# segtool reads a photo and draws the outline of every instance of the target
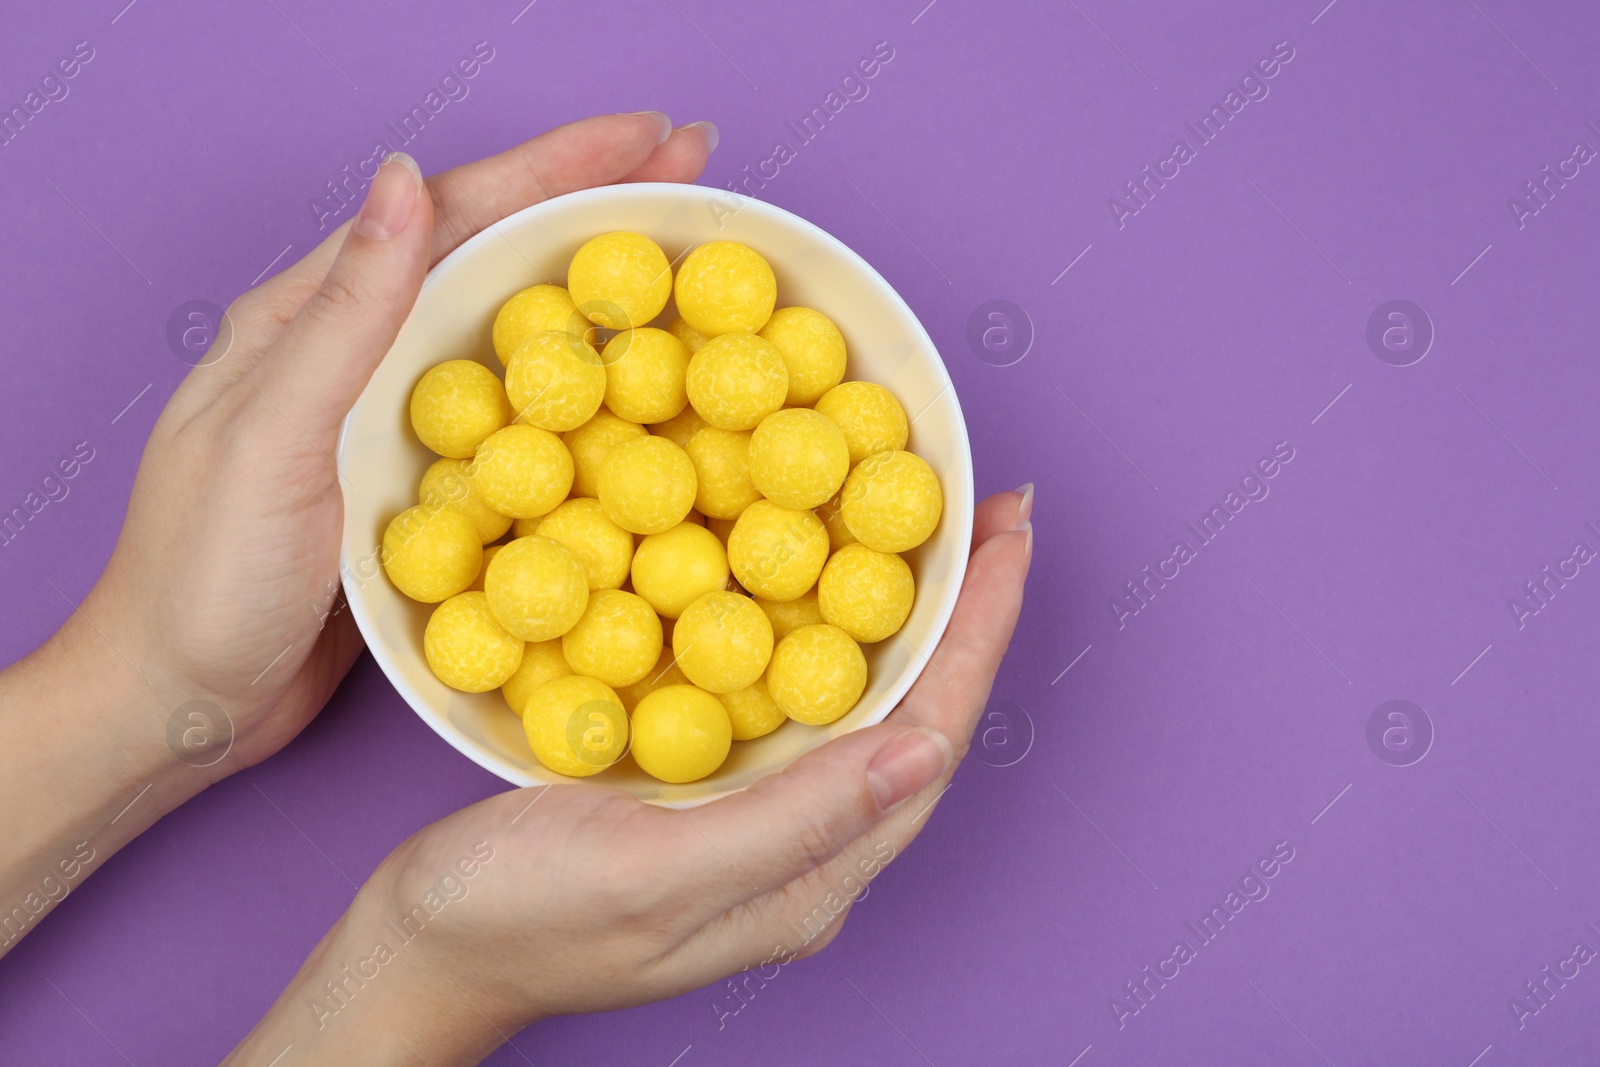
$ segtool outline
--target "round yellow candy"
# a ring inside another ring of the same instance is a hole
[[[563,657],[559,638],[545,641],[525,643],[522,661],[515,673],[502,684],[501,691],[510,709],[521,717],[525,709],[528,698],[536,689],[548,682],[574,673]]]
[[[640,680],[628,686],[617,687],[616,691],[631,715],[641,700],[656,689],[669,685],[690,684],[688,679],[678,667],[670,647],[666,647],[651,670]]]
[[[530,693],[522,719],[530,747],[540,763],[552,771],[573,777],[593,776],[615,762],[627,748],[629,733],[628,715],[616,693],[601,681],[575,674],[551,680]]]
[[[508,631],[526,641],[545,641],[562,636],[576,624],[588,602],[588,582],[583,567],[567,548],[548,538],[530,535],[508,543],[495,556],[485,575],[485,589],[489,605],[495,616]]]
[[[694,504],[696,492],[695,470],[684,450],[665,438],[651,435],[632,439],[613,448],[602,465],[597,488],[599,500],[607,516],[625,530],[645,535],[663,532],[683,521]]]
[[[672,647],[679,667],[694,684],[713,693],[730,692],[753,684],[765,670],[773,649],[772,627],[766,616],[750,598],[729,591],[713,591],[702,595],[685,609],[674,626]]]
[[[652,434],[664,437],[680,447],[685,447],[694,434],[708,425],[691,407],[686,407],[676,416],[661,423],[652,425],[648,428]]]
[[[645,537],[633,556],[631,572],[633,588],[661,616],[675,620],[694,601],[707,592],[725,589],[729,574],[726,552],[721,542],[707,528],[685,521],[666,531]]]
[[[668,326],[668,332],[672,333],[684,346],[691,355],[706,343],[710,338],[700,332],[690,325],[680,316]]]
[[[673,277],[668,259],[656,243],[643,235],[629,232],[612,232],[595,237],[583,245],[572,258],[568,273],[568,288],[580,311],[593,322],[610,329],[623,330],[646,324],[662,312],[673,289]]]
[[[749,474],[749,449],[751,437],[750,432],[722,430],[708,426],[693,434],[684,448],[695,468],[697,479],[696,507],[704,515],[713,518],[736,519],[746,507],[762,497]]]
[[[630,685],[643,679],[655,665],[663,649],[662,624],[648,603],[640,596],[617,589],[602,589],[591,593],[583,615],[561,639],[563,656],[574,672],[598,679],[613,687]]]
[[[786,408],[767,416],[752,433],[749,444],[749,472],[756,489],[771,501],[793,509],[809,509],[821,505],[840,489],[850,468],[849,451],[844,435],[830,419],[809,408]]]
[[[896,398],[885,388],[874,383],[853,381],[834,386],[815,402],[815,410],[827,416],[842,430],[849,447],[850,464],[854,466],[870,455],[878,452],[903,448],[908,438],[909,426],[905,411]]]
[[[533,532],[562,544],[573,554],[584,567],[590,590],[617,589],[627,580],[634,550],[633,535],[609,520],[597,499],[577,497],[567,500],[539,521]]]
[[[702,334],[711,337],[735,331],[754,333],[762,328],[771,316],[776,298],[776,281],[772,269],[764,257],[745,245],[730,241],[714,241],[697,247],[685,259],[679,269],[673,290],[678,312],[689,325]]]
[[[831,551],[837,551],[846,545],[856,543],[857,539],[849,530],[843,519],[841,494],[836,494],[813,511],[823,523],[828,533]]]
[[[573,334],[560,331],[546,331],[532,335],[513,352],[507,365],[505,388],[518,421],[558,433],[576,429],[592,418],[600,406],[606,390],[606,372],[599,355],[591,345]]]
[[[845,342],[836,325],[825,315],[807,307],[788,307],[775,310],[759,334],[774,344],[782,355],[789,371],[789,390],[786,401],[788,406],[809,406],[842,381],[847,361]]]
[[[776,601],[794,600],[812,588],[828,557],[829,541],[821,521],[811,511],[790,509],[763,499],[749,506],[738,519],[728,541],[728,555],[731,570],[741,585],[754,595]]]
[[[507,366],[514,351],[533,334],[548,331],[579,332],[574,329],[574,317],[578,315],[577,307],[566,288],[549,284],[539,284],[522,290],[506,301],[497,314],[492,327],[492,345],[501,364]]]
[[[825,621],[818,602],[818,592],[814,589],[790,601],[774,601],[759,597],[755,597],[755,602],[767,616],[773,627],[775,640],[780,641],[791,632],[802,626],[820,623]]]
[[[573,459],[558,436],[546,430],[523,424],[513,424],[493,434],[481,444],[468,470],[469,477],[487,504],[500,513],[518,519],[538,517],[548,513],[564,500],[570,491],[574,475]]]
[[[523,641],[507,632],[491,614],[484,592],[468,591],[456,595],[439,604],[431,614],[424,633],[424,656],[434,675],[447,686],[470,693],[486,692],[502,685],[515,673],[523,658]]]
[[[909,451],[897,450],[873,454],[853,470],[842,492],[842,516],[851,533],[865,546],[887,553],[905,552],[923,543],[937,526],[942,510],[942,491],[937,476],[924,460]]]
[[[573,458],[575,474],[572,492],[575,496],[597,497],[599,469],[614,445],[648,434],[643,426],[621,418],[602,406],[593,417],[581,426],[563,434],[562,438]]]
[[[438,364],[424,373],[413,390],[410,400],[410,415],[413,428],[421,442],[436,453],[450,458],[469,459],[484,439],[511,421],[512,411],[500,379],[486,367],[472,360],[459,359]]]
[[[483,549],[482,562],[477,576],[468,588],[469,590],[484,591],[484,579],[490,560],[504,545],[485,545]]]
[[[601,354],[606,378],[604,397],[606,406],[623,419],[638,423],[659,423],[678,415],[688,403],[685,383],[690,354],[680,340],[666,331],[647,326],[619,332],[607,342]]]
[[[716,696],[692,685],[673,685],[659,688],[643,698],[634,710],[632,722],[632,755],[641,768],[657,779],[671,783],[685,783],[703,778],[718,770],[731,750],[732,728],[728,714]]]
[[[419,485],[419,502],[431,506],[451,506],[462,512],[472,523],[483,543],[492,542],[504,535],[511,525],[511,517],[500,513],[489,506],[467,473],[468,461],[459,459],[441,458],[429,466]]]
[[[719,698],[730,720],[733,740],[750,740],[771,733],[786,721],[786,715],[773,699],[764,678],[745,688],[720,695]]]
[[[752,430],[764,418],[782,407],[788,390],[788,371],[775,346],[756,335],[748,333],[730,333],[713,338],[690,359],[686,381],[687,396],[694,409],[706,423],[724,430]]]
[[[397,589],[411,599],[426,603],[438,603],[466,590],[474,581],[482,565],[483,548],[476,529],[467,517],[455,508],[417,505],[399,514],[388,525],[382,539],[381,560],[386,573]]]
[[[843,630],[859,643],[872,643],[884,640],[900,629],[910,612],[915,594],[915,582],[909,565],[897,555],[877,551],[862,544],[852,544],[836,552],[824,567],[817,586],[818,605],[825,621]]]
[[[779,642],[773,654],[767,677],[767,684],[772,697],[789,718],[811,725],[824,725],[835,721],[854,707],[865,687],[867,679],[867,664],[859,645],[841,629],[828,623],[800,627]]]

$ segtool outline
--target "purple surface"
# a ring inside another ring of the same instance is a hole
[[[1596,848],[1600,582],[1585,565],[1520,626],[1509,602],[1581,542],[1600,551],[1600,448],[1594,431],[1600,164],[1583,165],[1521,226],[1509,202],[1581,142],[1600,151],[1599,17],[1590,4],[1493,0],[1177,3],[746,5],[698,0],[657,3],[391,3],[349,13],[298,0],[100,2],[10,9],[0,41],[0,105],[8,109],[81,40],[95,56],[0,154],[3,366],[0,510],[9,510],[80,440],[96,458],[0,555],[0,652],[10,661],[46,638],[90,585],[110,552],[145,434],[184,370],[162,337],[169,311],[192,298],[223,303],[319,239],[310,200],[480,40],[496,57],[407,147],[429,171],[477,157],[580,114],[651,107],[719,123],[723,139],[703,181],[720,186],[788,140],[799,151],[760,194],[838,234],[895,283],[941,346],[970,419],[980,492],[1038,482],[1036,570],[987,733],[915,847],[881,877],[828,953],[788,968],[719,1031],[713,989],[610,1017],[557,1020],[523,1034],[490,1063],[779,1064],[1574,1064],[1600,1044],[1600,978],[1586,965],[1520,1026],[1510,1002],[1583,943],[1600,951],[1600,849]],[[381,856],[415,827],[502,787],[428,731],[365,658],[319,720],[281,755],[196,799],[112,860],[0,965],[0,1063],[215,1063],[263,1011]],[[1395,298],[1420,304],[1437,335],[1420,363],[1393,367],[1368,347],[1368,316]],[[809,145],[788,129],[882,40],[894,57]],[[1281,41],[1294,55],[1209,145],[1188,130]],[[1432,748],[1377,756],[1368,718],[1396,698],[1415,702],[1433,725]],[[1210,944],[1189,929],[1282,841],[1293,856]],[[1011,301],[1031,320],[1032,346],[1019,363],[999,331],[985,360],[968,343],[969,316],[991,299]],[[1281,441],[1294,454],[1209,544],[1188,530]],[[1183,139],[1195,153],[1120,229],[1109,201]],[[1181,538],[1196,551],[1132,618],[1110,606]],[[1193,958],[1122,1023],[1112,1001],[1182,940]]]

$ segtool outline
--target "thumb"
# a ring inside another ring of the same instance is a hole
[[[433,206],[416,162],[403,152],[388,157],[373,179],[361,210],[347,229],[342,246],[317,290],[310,296],[273,347],[257,365],[259,389],[313,443],[330,441],[394,339],[415,301],[428,266],[433,226]]]
[[[691,848],[703,837],[734,869],[706,890],[698,903],[712,916],[792,881],[821,866],[882,819],[888,811],[934,782],[949,769],[955,756],[947,737],[928,727],[885,724],[845,735],[802,757],[783,772],[765,777],[741,792],[684,813],[699,835],[686,835],[685,846]]]

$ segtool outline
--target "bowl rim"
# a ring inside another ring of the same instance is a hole
[[[818,735],[818,741],[760,777],[782,772],[797,759],[832,739],[885,721],[924,672],[949,626],[968,568],[976,500],[970,436],[958,394],[942,354],[916,313],[888,280],[851,247],[815,223],[781,207],[736,192],[687,183],[635,182],[601,186],[562,194],[535,203],[487,224],[452,250],[427,272],[407,320],[431,289],[481,249],[497,241],[512,241],[500,228],[523,223],[582,204],[666,197],[678,201],[735,198],[737,212],[754,211],[800,231],[802,235],[845,259],[895,307],[911,325],[911,338],[934,357],[930,362],[941,387],[923,411],[948,392],[956,429],[956,463],[965,468],[955,501],[945,485],[942,524],[952,513],[966,517],[956,532],[956,562],[941,592],[927,654],[912,646],[913,659],[882,699],[882,710],[841,731]],[[415,692],[381,640],[374,640],[378,624],[359,591],[366,582],[354,582],[344,530],[341,526],[340,561],[341,587],[366,647],[391,686],[419,718],[450,745],[485,770],[516,788],[550,784],[604,784],[588,778],[525,782],[520,768],[507,767],[497,754],[466,738],[449,719]],[[745,785],[690,798],[638,797],[644,802],[683,810],[743,791]],[[342,481],[354,417],[366,395],[365,387],[342,421],[336,445],[335,464]],[[349,506],[344,511],[344,524],[349,522]]]

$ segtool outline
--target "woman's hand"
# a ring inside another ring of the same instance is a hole
[[[409,157],[393,157],[375,175],[360,213],[297,264],[233,302],[226,351],[211,351],[175,392],[149,437],[118,544],[102,577],[50,643],[0,674],[0,747],[12,755],[0,791],[0,812],[30,812],[0,846],[0,900],[25,902],[0,935],[0,954],[26,932],[92,868],[165,813],[221,777],[266,758],[294,737],[321,708],[363,647],[349,614],[337,610],[342,496],[333,457],[340,424],[409,313],[428,267],[477,231],[530,204],[576,189],[627,180],[693,181],[716,136],[708,124],[673,130],[666,116],[654,112],[592,118],[564,126],[497,156],[423,180]]]
[[[587,784],[513,790],[473,805],[419,832],[386,859],[271,1012],[227,1062],[263,1062],[290,1046],[283,1064],[354,1062],[440,1064],[475,1063],[517,1030],[550,1015],[613,1009],[672,996],[753,966],[770,979],[778,966],[826,946],[872,877],[910,843],[967,748],[1018,616],[1031,552],[1031,488],[990,498],[978,508],[972,557],[955,615],[923,674],[886,723],[843,736],[731,797],[685,811],[648,805],[617,791]]]

